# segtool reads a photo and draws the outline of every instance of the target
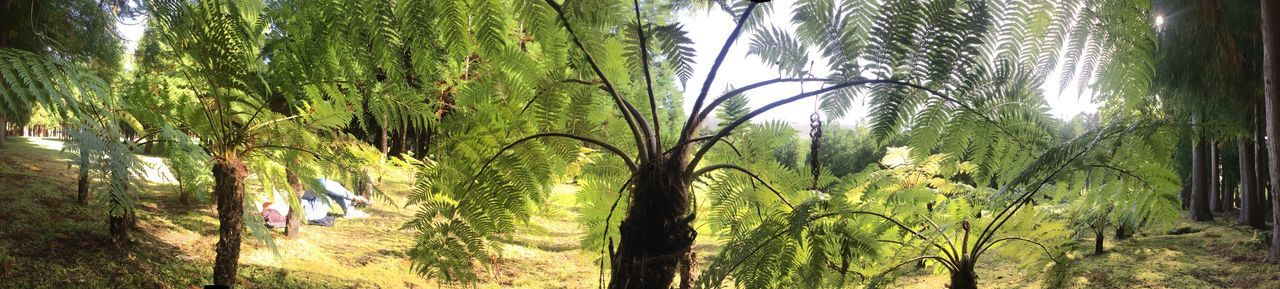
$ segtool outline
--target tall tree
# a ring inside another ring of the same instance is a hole
[[[1189,218],[1195,221],[1211,221],[1213,218],[1209,204],[1209,187],[1212,183],[1209,179],[1211,175],[1208,158],[1210,153],[1208,137],[1204,136],[1204,130],[1201,126],[1196,129],[1198,136],[1193,143],[1194,147],[1192,151],[1192,174],[1190,200]]]
[[[1280,5],[1272,1],[1261,1],[1261,28],[1264,51],[1263,55],[1263,69],[1264,81],[1266,137],[1271,140],[1280,139]],[[1280,206],[1280,198],[1274,197],[1274,192],[1280,191],[1280,183],[1274,180],[1280,180],[1280,142],[1268,141],[1266,144],[1268,156],[1268,167],[1271,183],[1270,188],[1273,193],[1271,198],[1272,224],[1280,224]],[[1280,262],[1280,226],[1273,225],[1268,261]]]
[[[1221,150],[1218,146],[1219,144],[1215,139],[1211,139],[1208,145],[1209,156],[1208,165],[1209,170],[1208,183],[1208,201],[1209,209],[1213,212],[1223,212],[1224,205],[1223,204],[1224,195],[1222,179],[1222,169],[1220,166]]]

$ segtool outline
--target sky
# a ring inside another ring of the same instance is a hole
[[[707,74],[720,48],[732,29],[734,20],[727,14],[717,9],[680,12],[679,20],[695,41],[694,46],[696,53],[693,77],[686,83],[684,90],[685,110],[690,111]],[[728,53],[711,87],[709,98],[716,96],[730,86],[739,87],[777,77],[778,73],[755,57],[747,55],[747,46],[751,36],[744,34]],[[1087,94],[1081,94],[1079,89],[1073,85],[1064,89],[1059,89],[1058,81],[1045,81],[1043,91],[1053,116],[1062,119],[1068,119],[1082,112],[1096,112],[1097,104],[1091,102]],[[808,83],[807,87],[793,83],[783,83],[755,89],[748,93],[750,107],[759,107],[778,99],[821,88],[819,83]],[[777,120],[786,121],[799,128],[808,126],[810,114],[814,111],[814,100],[806,99],[783,106],[762,114],[754,121]],[[145,28],[146,19],[126,19],[117,22],[117,27],[124,39],[127,55],[131,55]],[[843,119],[837,120],[838,124],[852,126],[864,121],[867,113],[865,96]],[[771,24],[780,27],[791,27],[788,22],[790,10],[788,5],[777,5],[769,19]],[[814,75],[826,74],[824,63],[814,63]],[[125,69],[131,69],[132,61],[126,61]]]

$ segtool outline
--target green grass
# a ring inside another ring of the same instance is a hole
[[[84,207],[75,203],[75,171],[67,166],[65,156],[46,142],[13,137],[0,152],[0,215],[0,288],[191,288],[210,283],[217,222],[207,204],[188,209],[178,205],[172,185],[149,183],[138,193],[138,229],[133,235],[135,242],[121,248],[113,245],[107,232],[106,213],[101,200]],[[414,274],[405,256],[415,232],[399,229],[414,211],[383,203],[368,209],[373,218],[339,221],[333,228],[306,226],[299,238],[285,240],[278,230],[275,235],[280,257],[247,236],[241,254],[240,288],[455,288]],[[1176,226],[1190,228],[1190,234],[1169,235],[1162,231],[1107,244],[1108,254],[1092,257],[1087,246],[1074,254],[1065,278],[1066,288],[1280,288],[1280,267],[1262,262],[1265,251],[1262,232],[1221,222],[1206,224],[1185,222]],[[577,248],[583,230],[574,220],[574,186],[561,185],[550,196],[550,202],[516,233],[505,237],[501,257],[489,263],[479,288],[596,288],[598,274],[594,254]],[[1027,269],[1017,267],[1017,259],[991,254],[977,268],[982,288],[1044,288],[1041,278],[1026,278]],[[409,172],[395,172],[383,176],[382,190],[396,203],[402,204],[410,188]],[[943,288],[947,278],[920,271],[907,271],[894,288]],[[717,242],[704,233],[697,246],[703,261],[712,256]],[[249,193],[261,190],[250,181]]]
[[[1092,255],[1092,240],[1084,240],[1078,250],[1069,254],[1073,262],[1069,263],[1063,286],[1069,288],[1167,288],[1171,289],[1194,288],[1280,288],[1280,266],[1264,263],[1267,247],[1262,238],[1269,232],[1234,225],[1234,216],[1217,215],[1218,221],[1207,223],[1179,221],[1173,230],[1141,233],[1134,238],[1122,241],[1106,240],[1105,253],[1098,256]],[[1043,278],[1027,278],[1028,270],[1014,265],[1019,262],[1004,256],[984,256],[978,268],[979,285],[984,288],[1046,288]],[[925,272],[918,271],[899,280],[900,288],[942,288],[947,282],[946,276],[932,276]],[[1183,234],[1169,234],[1175,230],[1192,232]]]
[[[67,167],[67,157],[44,141],[12,137],[0,153],[0,207],[0,261],[0,288],[72,288],[95,287],[151,288],[190,288],[210,283],[217,229],[215,215],[208,205],[186,208],[179,205],[172,185],[149,183],[138,193],[138,229],[133,235],[134,243],[118,248],[109,241],[104,204],[97,200],[85,207],[75,203],[75,171]],[[365,210],[373,217],[354,220],[339,219],[335,227],[305,226],[300,237],[286,240],[279,230],[274,235],[280,253],[279,257],[247,235],[241,253],[240,288],[453,288],[416,275],[405,257],[415,232],[399,229],[414,211],[389,204],[378,204]],[[592,255],[577,248],[582,229],[572,221],[573,187],[563,186],[551,194],[552,202],[522,229],[511,236],[500,258],[491,263],[486,282],[476,285],[480,288],[595,288],[597,274]],[[394,172],[383,176],[382,190],[397,204],[403,204],[410,187],[410,172]],[[261,189],[250,180],[247,192],[252,194]]]

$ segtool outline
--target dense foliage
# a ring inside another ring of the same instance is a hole
[[[1240,179],[1240,205],[1261,211],[1257,163],[1265,110],[1250,108],[1261,99],[1259,48],[1257,5],[1195,4],[1175,1],[1037,0],[738,1],[504,0],[442,1],[279,0],[133,1],[17,1],[37,14],[17,15],[6,9],[0,37],[0,133],[11,123],[66,128],[80,171],[82,203],[92,180],[105,180],[113,232],[129,230],[140,151],[165,156],[184,205],[216,203],[220,225],[214,283],[234,286],[244,228],[269,245],[274,242],[245,200],[280,196],[296,210],[302,181],[326,177],[371,184],[370,172],[398,162],[417,169],[414,190],[405,205],[417,213],[403,228],[417,233],[407,256],[418,274],[452,284],[483,280],[486,262],[502,254],[502,242],[545,204],[552,186],[575,181],[583,248],[598,257],[599,282],[614,288],[718,287],[807,288],[890,286],[903,265],[920,264],[950,277],[950,288],[976,288],[979,264],[988,253],[1018,256],[1029,274],[1056,273],[1078,241],[1092,237],[1100,254],[1106,230],[1121,238],[1173,222],[1186,202],[1197,220],[1208,218],[1211,204],[1231,209],[1234,191],[1217,180]],[[711,93],[721,65],[736,46],[779,77]],[[1046,82],[1085,89],[1100,111],[1063,121],[1048,114]],[[108,21],[137,14],[149,16],[130,71],[118,72],[120,50]],[[677,13],[724,13],[734,22],[697,24],[733,27],[725,39],[692,39]],[[758,118],[761,114],[804,99],[815,103],[809,128]],[[809,87],[752,108],[754,89],[788,83]],[[713,257],[699,259],[692,248],[701,235],[720,241]],[[837,125],[863,103],[870,113],[855,128]],[[694,69],[697,54],[716,55],[707,72]],[[1241,222],[1263,227],[1260,213],[1241,213]],[[694,51],[694,42],[724,43],[718,51]],[[1240,161],[1219,164],[1221,143],[1238,142],[1221,154]],[[245,192],[249,177],[263,184],[263,192]],[[696,73],[704,74],[703,83],[688,83]],[[1184,183],[1192,188],[1179,200]]]

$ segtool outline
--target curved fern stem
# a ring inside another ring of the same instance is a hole
[[[932,89],[916,84],[897,80],[879,79],[864,79],[844,82],[821,89],[803,93],[764,105],[760,108],[753,111],[734,121],[722,129],[710,138],[694,155],[688,165],[687,171],[692,171],[705,154],[721,139],[728,135],[736,128],[749,121],[753,118],[763,113],[783,105],[809,97],[819,95],[836,90],[854,86],[873,84],[888,84],[905,86],[926,91],[932,94],[954,102],[959,102],[952,98],[948,97]]]
[[[946,254],[948,258],[956,260],[960,259],[958,255],[960,252],[954,252],[943,247],[928,237],[893,218],[880,213],[865,211],[855,211],[847,210],[817,215],[810,217],[809,220],[812,221],[833,216],[848,214],[862,214],[875,216],[890,222],[913,235],[922,239],[941,251]]]
[[[762,179],[759,175],[743,167],[732,164],[715,164],[703,168],[692,173],[692,180],[695,180],[704,174],[719,169],[731,169],[739,171],[747,175],[764,184],[765,187],[771,191],[786,205],[791,209],[794,210],[794,205],[790,202],[777,190],[767,182]]]
[[[880,274],[876,276],[882,276],[897,269],[904,265],[923,260],[929,259],[933,259],[938,261],[950,270],[953,271],[958,271],[957,266],[944,258],[937,256],[928,255],[924,256],[920,256],[911,258],[891,267]]]
[[[778,78],[755,83],[735,89],[724,94],[715,99],[700,111],[694,111],[697,113],[695,121],[699,123],[707,118],[713,110],[722,103],[732,97],[753,89],[777,83],[788,82],[795,82],[820,81],[825,82],[830,81],[833,79],[821,78]],[[689,140],[690,143],[695,142],[694,140]]]
[[[993,247],[997,244],[1004,241],[1024,241],[1035,245],[1041,248],[1044,252],[1048,258],[1056,262],[1062,262],[1056,258],[1046,246],[1041,243],[1025,238],[1019,237],[1015,237],[1014,236],[997,239],[989,243],[984,247],[979,250],[977,250],[973,257],[975,260],[989,249]]]
[[[633,4],[634,8],[637,26],[637,32],[639,43],[641,50],[641,65],[645,80],[647,94],[651,112],[651,118],[653,129],[653,141],[656,147],[661,149],[661,133],[660,120],[657,115],[657,107],[652,84],[649,60],[649,54],[647,40],[644,31],[644,24],[642,20],[640,8],[638,0],[633,0]]]
[[[581,40],[573,30],[564,12],[562,7],[553,0],[544,0],[556,12],[559,19],[575,44],[584,55],[588,63],[596,75],[600,78],[604,85],[606,90],[612,97],[615,104],[622,114],[632,132],[634,138],[639,152],[639,159],[643,161],[647,160],[651,154],[657,154],[657,148],[651,145],[653,142],[647,138],[652,135],[652,131],[644,120],[643,116],[630,103],[620,96],[612,82],[607,77],[600,68],[595,59],[586,49]]]
[[[702,110],[703,103],[716,76],[718,71],[724,60],[730,48],[736,41],[750,16],[758,3],[754,2],[748,5],[739,19],[735,27],[722,47],[705,79],[702,87],[693,107],[692,112],[696,113]],[[680,136],[676,142],[677,146],[683,146],[696,128],[699,123],[697,118],[689,118],[685,123]]]
[[[1074,161],[1088,152],[1099,142],[1103,139],[1108,138],[1113,134],[1103,134],[1099,131],[1097,136],[1092,139],[1082,150],[1066,160],[1056,169],[1037,184],[1034,189],[1025,192],[993,218],[991,222],[985,227],[978,237],[976,246],[980,246],[993,237],[996,230],[1009,220],[1013,214],[1027,202],[1029,202],[1031,197],[1066,168]],[[999,192],[997,194],[1003,193],[1021,180],[1025,180],[1031,173],[1035,171],[1035,163],[1023,171],[1021,175]],[[1052,150],[1041,155],[1039,159],[1046,159]],[[1130,126],[1131,131],[1135,126]]]
[[[480,170],[475,173],[470,179],[458,199],[460,199],[468,193],[475,182],[490,166],[495,160],[508,150],[520,144],[534,139],[546,137],[564,137],[597,145],[615,154],[625,162],[630,170],[634,173],[637,169],[635,162],[628,157],[621,149],[602,141],[587,137],[564,133],[539,133],[522,138],[503,147],[483,164]]]

